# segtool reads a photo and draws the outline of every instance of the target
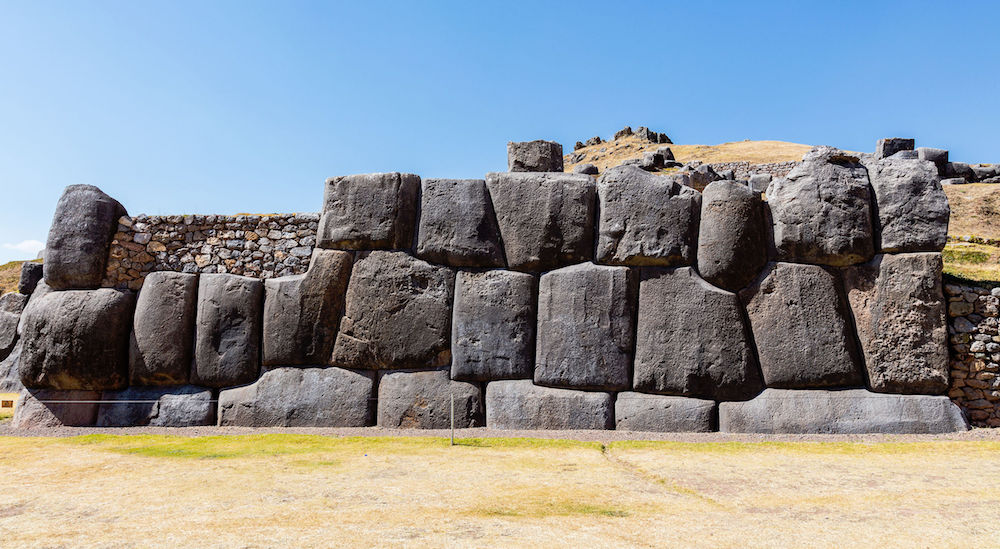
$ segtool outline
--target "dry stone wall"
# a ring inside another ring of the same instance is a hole
[[[748,180],[753,174],[764,174],[772,176],[775,179],[784,177],[794,168],[800,163],[798,162],[758,163],[756,164],[744,161],[737,162],[715,163],[708,164],[717,172],[721,173],[725,171],[732,171],[736,180]]]
[[[974,426],[1000,427],[1000,330],[1000,288],[989,288],[953,283],[944,286],[948,301],[949,331],[951,357],[949,395],[965,412]]]

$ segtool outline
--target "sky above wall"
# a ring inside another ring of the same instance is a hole
[[[132,214],[275,212],[318,211],[325,177],[352,173],[402,171],[429,177],[475,177],[505,169],[507,140],[552,139],[571,151],[573,143],[597,134],[607,138],[624,125],[647,126],[685,144],[712,144],[747,139],[774,139],[871,151],[880,136],[915,137],[918,145],[949,148],[955,161],[999,162],[1000,43],[996,39],[1000,2],[524,2],[506,1],[414,2],[130,1],[0,2],[0,262],[33,257],[47,233],[56,201],[66,184],[93,183],[121,201]]]

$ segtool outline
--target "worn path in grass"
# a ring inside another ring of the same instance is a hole
[[[1,437],[0,468],[7,489],[0,491],[0,546],[202,546],[206,547],[455,546],[717,546],[995,546],[1000,544],[1000,443],[994,436],[979,440],[932,440],[920,442],[726,442],[618,441],[609,443],[550,439],[461,438],[455,447],[436,437],[332,437],[291,434],[189,437],[153,435],[94,435],[61,438]]]

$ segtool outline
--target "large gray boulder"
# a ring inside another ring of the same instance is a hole
[[[497,217],[508,267],[520,271],[543,271],[590,260],[593,255],[595,184],[593,177],[580,174],[546,173],[492,173],[486,175],[486,182]]]
[[[135,299],[131,292],[108,289],[91,290],[44,291],[41,295],[37,292],[23,312],[21,322],[21,336],[24,340],[19,368],[21,380],[26,388],[40,389],[98,391],[121,389],[128,383],[128,345]]]
[[[193,274],[161,271],[148,274],[137,299],[130,347],[129,376],[131,385],[152,386],[184,385],[188,382],[194,346],[194,330],[197,300],[198,276]]]
[[[944,175],[944,172],[949,161],[949,151],[944,149],[921,147],[916,149],[918,155],[918,159],[932,162],[938,171],[938,175]]]
[[[876,160],[890,157],[901,151],[913,151],[915,142],[914,139],[900,138],[886,138],[878,140],[875,155]]]
[[[252,382],[258,377],[260,370],[260,349],[263,296],[263,282],[258,279],[228,274],[201,274],[199,283],[196,322],[194,362],[190,378],[192,384],[215,388],[228,387]]]
[[[28,429],[70,426],[92,426],[95,421],[101,393],[96,391],[86,391],[74,390],[70,391],[23,389],[20,395],[11,424],[14,429]]]
[[[317,246],[321,248],[356,250],[379,249],[408,249],[412,246],[420,186],[420,176],[393,172],[341,176],[328,179],[325,186],[323,210],[317,236]]]
[[[21,272],[18,285],[18,293],[26,295],[31,295],[43,277],[43,264],[29,261],[22,264]]]
[[[529,380],[490,381],[486,388],[486,424],[490,429],[612,429],[614,424],[614,402],[610,393],[567,390],[536,386]]]
[[[7,357],[0,361],[0,393],[17,393],[24,389],[24,387],[20,380],[19,371],[19,365],[23,341],[19,340]]]
[[[462,267],[504,267],[504,258],[496,217],[484,180],[424,179],[422,183],[421,203],[416,254],[429,262]]]
[[[372,425],[374,418],[374,372],[361,372],[335,368],[307,368],[292,367],[272,369],[264,373],[259,380],[250,385],[221,391],[219,397],[218,426],[269,427],[359,427]]]
[[[847,269],[844,274],[845,286],[865,359],[871,389],[877,392],[939,394],[947,391],[949,380],[946,309],[942,288],[942,259],[939,253],[878,255],[869,263]]]
[[[586,263],[551,271],[541,276],[539,286],[536,362],[534,380],[541,385],[572,388],[616,391],[630,388],[629,375],[633,352],[636,285],[630,268],[603,266]]]
[[[775,180],[766,191],[773,227],[774,244],[780,260],[838,266],[844,266],[868,261],[874,254],[871,202],[872,198],[866,169],[859,162],[858,158],[830,147],[818,147],[805,155],[802,162],[784,178]]]
[[[265,296],[263,322],[263,365],[268,366],[283,366],[327,363],[332,355],[337,334],[339,320],[344,306],[345,294],[353,263],[353,255],[348,252],[315,248],[306,274],[269,279],[265,281]]]
[[[752,282],[767,262],[767,237],[763,205],[760,194],[752,191],[744,183],[727,180],[711,182],[704,190],[701,208],[701,227],[698,236],[697,264],[700,275],[707,281],[718,287],[731,291],[737,291]]]
[[[697,245],[702,196],[692,188],[680,184],[673,178],[653,175],[633,166],[618,166],[607,171],[596,181],[599,204],[599,231],[595,262],[607,264],[641,266],[660,266],[689,265],[694,261]]]
[[[454,427],[459,428],[482,427],[484,423],[481,390],[477,384],[450,380],[447,369],[421,372],[392,372],[384,375],[379,381],[377,423],[378,427],[389,428],[443,429],[451,427],[451,403],[454,396]]]
[[[751,398],[763,388],[750,334],[743,321],[743,311],[736,294],[715,287],[702,280],[691,267],[672,269],[644,269],[640,280],[633,388],[637,391],[723,400],[741,400]]]
[[[747,402],[724,402],[719,404],[719,426],[721,432],[780,434],[853,434],[876,433],[906,434],[945,433],[968,430],[968,425],[959,407],[944,396],[879,394],[860,389],[837,391],[768,389],[755,399]]]
[[[941,251],[946,244],[950,212],[949,204],[940,182],[937,169],[932,162],[920,160],[901,160],[894,157],[867,163],[870,181],[875,194],[880,230],[878,231],[880,248],[883,252],[907,252]]]
[[[562,145],[553,141],[536,140],[527,142],[507,142],[508,168],[510,172],[562,172],[564,168],[563,159]]]
[[[66,188],[58,201],[46,244],[43,270],[46,283],[53,289],[59,290],[72,289],[90,289],[99,287],[104,274],[111,241],[118,225],[118,219],[126,214],[125,207],[96,187],[88,185],[71,185]]]
[[[503,379],[532,378],[534,366],[536,319],[535,292],[537,288],[537,278],[529,274],[503,270],[492,270],[483,272],[461,272],[457,274],[451,336],[452,359],[451,375],[454,379],[472,381],[487,381]]]
[[[616,430],[655,432],[714,432],[715,401],[675,396],[652,395],[633,392],[623,392],[618,394],[615,403]]]
[[[455,273],[451,269],[433,265],[400,252],[376,251],[361,255],[354,265],[347,291],[345,312],[341,321],[332,357],[332,365],[353,368],[387,369],[426,368],[446,365],[450,359],[450,322]]]
[[[11,292],[0,296],[0,360],[4,359],[13,349],[16,343],[18,335],[18,327],[22,312],[27,304],[29,296],[15,292]]]
[[[863,386],[863,380],[859,354],[855,345],[846,304],[839,289],[840,283],[836,274],[820,266],[785,263],[771,263],[764,275],[753,285],[739,294],[746,308],[756,344],[765,386],[780,388],[810,388]]]
[[[211,390],[193,386],[180,387],[133,387],[120,391],[107,391],[103,393],[97,413],[96,426],[101,427],[149,426],[170,427],[181,427],[211,425],[215,423],[215,406],[213,402]]]

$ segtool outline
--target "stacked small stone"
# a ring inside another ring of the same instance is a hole
[[[755,174],[769,174],[775,179],[784,177],[800,163],[793,160],[789,162],[761,163],[757,164],[744,161],[736,161],[738,162],[715,163],[707,164],[714,170],[719,173],[726,171],[733,171],[736,180],[746,180]]]
[[[1000,333],[998,329],[998,311],[1000,307],[1000,288],[990,289],[966,285],[946,284],[944,289],[948,299],[949,331],[951,351],[950,369],[951,383],[948,396],[963,409],[974,426],[1000,427]]]

